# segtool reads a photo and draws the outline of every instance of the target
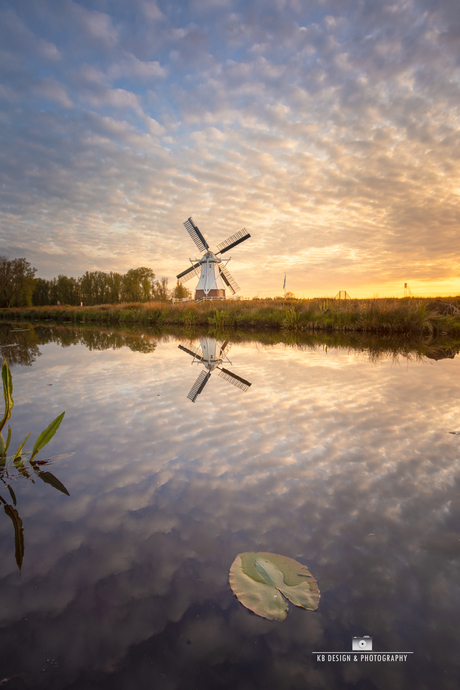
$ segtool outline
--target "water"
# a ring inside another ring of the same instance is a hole
[[[9,678],[2,687],[56,690],[153,688],[161,690],[349,689],[457,688],[459,675],[460,557],[460,436],[459,402],[459,358],[373,356],[352,348],[240,341],[229,347],[226,379],[214,370],[194,403],[187,397],[203,366],[185,350],[199,351],[199,340],[104,331],[17,326],[1,331],[2,351],[12,367],[15,406],[10,421],[14,451],[31,430],[27,449],[52,419],[65,410],[64,420],[53,440],[37,457],[51,461],[40,468],[58,479],[70,495],[34,475],[34,483],[16,473],[10,477],[24,531],[24,557],[20,571],[16,560],[13,523],[6,514],[0,515],[0,679]],[[228,571],[236,555],[248,551],[264,551],[286,555],[308,566],[322,593],[316,613],[293,607],[283,622],[263,620],[243,607],[229,590]],[[408,653],[405,661],[360,661],[328,661],[328,654],[351,654],[352,637],[371,635],[374,654]],[[7,487],[0,486],[0,496],[12,505]],[[326,661],[320,661],[314,652],[324,652]]]

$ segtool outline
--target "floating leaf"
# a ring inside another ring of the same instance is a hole
[[[23,560],[24,552],[24,539],[22,521],[17,511],[13,506],[6,504],[4,508],[5,513],[10,517],[13,523],[15,532],[15,556],[18,567],[21,569]]]
[[[286,599],[297,606],[311,610],[316,610],[319,604],[320,595],[317,583],[307,568],[293,559],[281,555],[262,552],[257,553],[247,552],[237,556],[230,569],[229,579],[231,588],[238,599],[245,607],[262,617],[274,620],[283,620],[287,617],[288,605]]]
[[[33,448],[31,461],[37,453],[49,442],[56,432],[60,425],[65,414],[64,412],[56,418],[39,436],[36,441]]]
[[[11,411],[14,405],[14,402],[12,396],[13,389],[11,373],[5,358],[2,370],[3,391],[5,406],[5,410],[3,418],[0,423],[0,431],[2,430],[6,422],[11,416]]]

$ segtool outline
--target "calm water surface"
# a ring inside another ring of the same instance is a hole
[[[204,366],[185,350],[199,351],[200,340],[88,333],[77,342],[74,331],[53,327],[14,331],[2,326],[1,344],[12,369],[15,405],[11,419],[13,452],[31,430],[30,444],[63,409],[67,413],[57,434],[39,457],[52,460],[46,467],[67,489],[69,496],[35,477],[34,483],[16,474],[10,478],[24,530],[25,550],[21,571],[16,562],[13,523],[2,510],[0,516],[0,678],[5,688],[206,690],[403,689],[458,688],[460,673],[460,436],[451,432],[460,432],[460,359],[394,358],[389,354],[376,359],[351,348],[239,342],[226,347],[225,379],[214,370],[194,403],[187,397]],[[268,621],[249,612],[232,596],[227,573],[237,554],[247,551],[265,551],[287,555],[308,566],[321,590],[321,603],[316,613],[293,607],[284,622]],[[327,661],[327,654],[351,654],[353,636],[372,636],[374,654],[409,653],[406,662]],[[12,503],[6,486],[1,485],[0,496]],[[324,652],[326,661],[318,661],[314,652]]]

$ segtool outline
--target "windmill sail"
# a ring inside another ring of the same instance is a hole
[[[234,295],[240,288],[226,267],[219,265],[219,270],[225,283],[231,290]]]
[[[243,229],[233,235],[217,246],[218,250],[218,253],[224,253],[228,251],[234,247],[252,236],[248,233],[244,227]]]
[[[209,246],[205,239],[191,217],[183,224],[192,239],[200,251],[204,252],[209,249]]]
[[[192,265],[192,266],[176,276],[176,277],[180,282],[181,284],[186,282],[196,275],[196,271],[194,270],[200,267],[200,263],[196,263]]]
[[[201,371],[197,379],[191,389],[187,397],[189,399],[193,402],[195,402],[198,395],[201,393],[210,377],[212,373],[204,371]]]
[[[224,300],[229,293],[234,295],[240,288],[226,268],[229,259],[222,258],[222,254],[230,250],[252,236],[244,228],[218,245],[218,249],[214,252],[210,250],[208,243],[191,217],[183,225],[198,249],[203,253],[201,259],[192,259],[193,265],[177,275],[177,280],[182,284],[195,277],[199,277],[198,283],[195,289],[195,301],[219,299]]]
[[[246,380],[240,377],[226,369],[224,368],[219,370],[219,376],[240,389],[246,391],[252,384]]]

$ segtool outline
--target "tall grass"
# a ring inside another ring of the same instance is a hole
[[[333,331],[396,334],[421,334],[428,335],[460,333],[460,315],[442,315],[428,308],[430,299],[384,299],[340,300],[317,298],[308,300],[260,300],[209,302],[195,303],[191,302],[174,304],[157,302],[87,307],[73,307],[59,306],[0,310],[0,318],[30,320],[52,320],[91,323],[116,323],[125,324],[138,323],[157,326],[176,325],[195,327],[211,326],[220,328],[257,329],[272,329],[288,331]],[[460,306],[460,297],[445,299],[451,303]]]

